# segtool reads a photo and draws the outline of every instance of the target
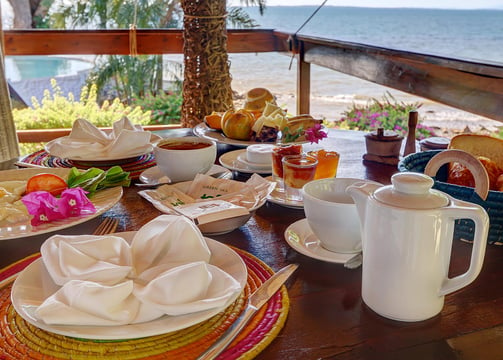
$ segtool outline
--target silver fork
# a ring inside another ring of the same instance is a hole
[[[113,233],[115,232],[118,226],[119,222],[119,220],[115,218],[105,218],[98,226],[93,233],[93,235],[103,235]]]

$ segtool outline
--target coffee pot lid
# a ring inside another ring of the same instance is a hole
[[[405,172],[394,174],[391,178],[392,185],[379,188],[374,192],[374,198],[385,204],[401,208],[412,209],[433,209],[443,207],[448,205],[450,201],[446,195],[439,191],[432,189],[434,182],[432,178],[422,173]]]

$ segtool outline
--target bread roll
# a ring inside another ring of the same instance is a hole
[[[459,163],[452,163],[449,169],[448,177],[447,182],[453,184],[471,187],[475,187],[475,181],[473,176],[469,170],[463,165]],[[478,159],[482,164],[486,170],[489,178],[489,185],[490,190],[501,191],[501,183],[503,179],[499,180],[503,174],[503,170],[493,161],[485,157],[479,156]]]
[[[453,137],[451,140],[448,148],[462,150],[468,152],[476,157],[481,156],[490,159],[496,163],[499,167],[503,169],[503,140],[501,139],[485,135],[469,134],[462,134]]]
[[[462,134],[452,138],[449,145],[449,149],[463,150],[478,158],[486,170],[488,174],[490,185],[490,190],[499,191],[503,191],[503,140],[485,135],[469,134]],[[466,167],[458,163],[450,163],[447,182],[458,185],[474,187],[474,179],[472,175]]]
[[[257,117],[261,115],[267,103],[270,103],[276,105],[276,102],[274,97],[270,91],[264,88],[255,88],[248,91],[246,95],[246,99],[244,105],[244,109],[251,111]]]

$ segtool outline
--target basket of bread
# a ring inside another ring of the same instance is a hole
[[[486,210],[490,219],[490,225],[488,239],[489,244],[503,245],[503,140],[485,135],[463,134],[452,138],[447,150],[438,150],[426,151],[409,155],[402,159],[398,167],[400,171],[406,171],[421,172],[431,176],[435,179],[435,188],[448,194],[458,199],[478,204]],[[473,220],[461,219],[456,222],[454,233],[455,238],[468,241],[473,240],[474,226]]]
[[[303,142],[308,140],[314,142],[326,136],[322,130],[322,120],[318,119],[314,119],[311,115],[306,114],[294,116],[289,116],[286,111],[277,104],[275,98],[270,91],[264,88],[254,88],[247,92],[245,101],[242,108],[236,109],[231,109],[222,113],[214,112],[204,117],[204,123],[211,129],[222,132],[224,136],[230,139],[259,142],[277,142],[280,137],[282,142]]]

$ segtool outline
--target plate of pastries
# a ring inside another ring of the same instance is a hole
[[[213,112],[205,117],[203,123],[197,125],[193,130],[196,135],[223,143],[243,147],[257,143],[275,143],[281,138],[283,142],[285,138],[289,142],[306,142],[304,130],[312,127],[317,124],[322,124],[322,120],[314,118],[308,114],[294,116],[288,115],[286,111],[278,105],[274,96],[267,88],[254,88],[246,93],[246,100],[241,108],[228,110],[224,112]]]

